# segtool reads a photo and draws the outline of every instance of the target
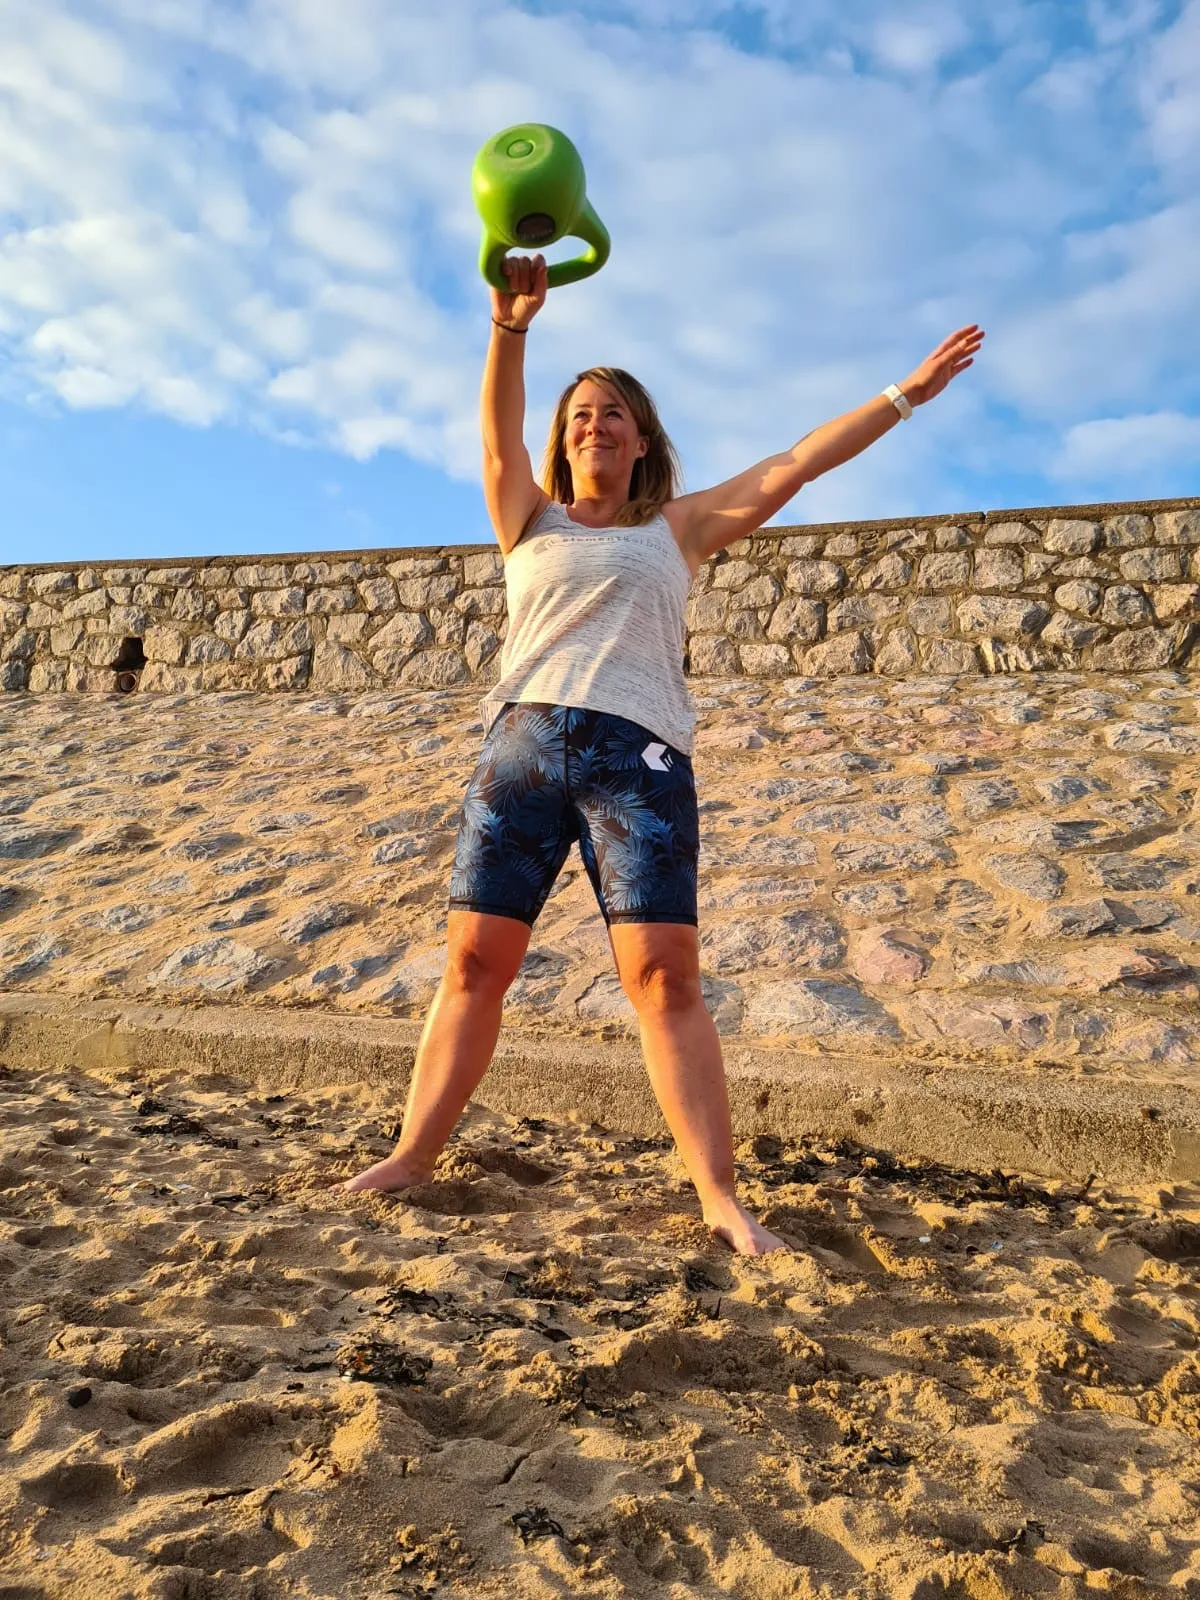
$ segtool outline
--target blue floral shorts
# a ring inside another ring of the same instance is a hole
[[[501,915],[534,924],[575,839],[606,923],[623,922],[697,924],[698,813],[692,760],[634,722],[609,713],[541,703],[509,703],[492,724],[462,805],[451,884],[449,908]]]

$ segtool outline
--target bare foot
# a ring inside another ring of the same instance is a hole
[[[341,1186],[344,1191],[354,1192],[368,1190],[388,1192],[404,1189],[428,1181],[429,1172],[417,1171],[408,1160],[392,1156],[379,1162],[348,1180]]]
[[[784,1240],[761,1225],[734,1198],[725,1198],[713,1202],[704,1208],[704,1220],[711,1230],[733,1249],[735,1253],[753,1256],[790,1248]]]

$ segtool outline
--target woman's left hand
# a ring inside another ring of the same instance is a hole
[[[978,325],[973,324],[958,330],[947,337],[899,386],[913,407],[920,405],[942,392],[953,378],[970,366],[985,337],[983,330]]]

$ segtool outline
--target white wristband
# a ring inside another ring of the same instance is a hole
[[[892,402],[902,419],[907,420],[911,418],[913,413],[913,408],[901,389],[897,385],[891,384],[882,393]]]

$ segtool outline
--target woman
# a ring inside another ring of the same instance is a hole
[[[676,456],[644,389],[619,369],[591,369],[564,390],[553,419],[542,488],[535,482],[523,437],[525,335],[547,296],[547,265],[541,255],[505,261],[508,292],[492,291],[492,331],[481,396],[484,495],[505,563],[509,624],[498,682],[483,702],[487,738],[464,803],[451,885],[447,965],[421,1037],[399,1142],[393,1154],[347,1182],[347,1189],[400,1189],[429,1179],[439,1153],[488,1066],[498,1037],[503,998],[521,965],[537,915],[575,839],[605,918],[620,982],[635,1009],[649,1077],[711,1230],[740,1254],[787,1248],[737,1201],[729,1107],[718,1036],[701,994],[696,907],[697,813],[690,754],[693,716],[682,669],[685,600],[701,562],[755,530],[814,478],[857,455],[971,364],[984,336],[975,324],[949,336],[906,381],[807,435],[797,445],[706,491],[679,496]]]

